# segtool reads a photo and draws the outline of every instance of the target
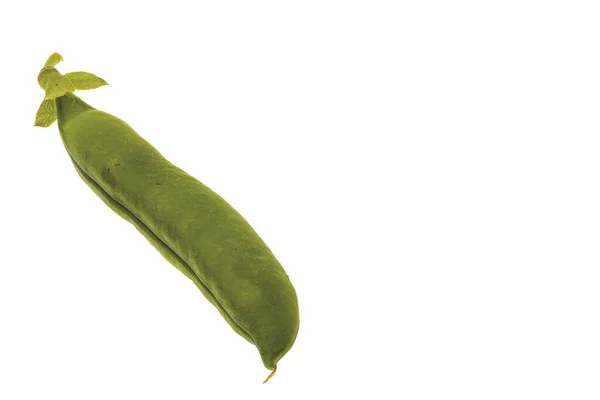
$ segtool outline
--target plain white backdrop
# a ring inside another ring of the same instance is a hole
[[[399,399],[600,399],[600,11],[596,1],[253,1],[173,2],[18,1],[0,4],[0,194],[0,399],[224,399],[242,396],[247,399],[366,398]],[[87,102],[126,121],[173,162],[217,191],[246,217],[280,259],[298,292],[301,316],[299,337],[268,385],[260,384],[267,374],[254,347],[235,334],[189,280],[162,258],[133,227],[109,210],[77,176],[62,145],[56,124],[46,129],[33,127],[35,112],[44,95],[35,78],[47,57],[55,50],[65,56],[59,71],[90,71],[108,80],[110,86],[78,94]]]

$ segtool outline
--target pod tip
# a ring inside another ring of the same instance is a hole
[[[271,373],[269,375],[263,382],[263,384],[268,382],[276,372],[277,368],[276,366]]]

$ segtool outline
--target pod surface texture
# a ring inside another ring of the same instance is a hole
[[[168,161],[150,144],[123,121],[107,113],[96,110],[71,93],[56,99],[59,129],[63,143],[79,175],[109,207],[134,225],[164,257],[195,283],[206,297],[219,311],[233,329],[257,347],[265,367],[274,371],[278,362],[294,344],[299,327],[299,313],[296,292],[283,268],[269,248],[244,218],[221,197],[199,181]]]

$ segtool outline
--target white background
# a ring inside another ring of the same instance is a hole
[[[249,1],[173,2],[16,1],[0,4],[0,180],[1,253],[0,266],[0,399],[197,399],[208,398],[287,399],[325,398],[438,399],[600,399],[600,15],[596,1]],[[61,143],[56,124],[47,129],[33,127],[34,114],[44,95],[35,79],[46,58],[56,50],[66,57],[60,72],[86,70],[105,78],[111,86],[78,94],[91,105],[124,119],[172,161],[220,193],[252,223],[286,268],[299,294],[301,317],[299,337],[268,385],[260,384],[267,374],[254,347],[235,334],[191,282],[163,259],[134,228],[108,209],[77,176]]]

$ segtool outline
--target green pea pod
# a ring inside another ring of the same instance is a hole
[[[67,92],[53,99],[46,98],[36,116],[36,125],[47,126],[57,119],[61,138],[77,172],[86,184],[115,212],[134,225],[163,256],[194,283],[235,331],[257,347],[263,363],[272,372],[265,382],[273,375],[279,361],[293,345],[299,328],[299,312],[296,292],[283,268],[269,248],[244,218],[221,197],[199,181],[171,163],[127,124],[114,116],[93,108],[71,92]],[[74,75],[73,88],[88,89],[105,85],[105,81],[94,75],[80,72]],[[54,75],[64,89],[70,74],[62,75],[52,67],[52,74],[48,74],[46,65],[40,84],[45,89],[57,86],[51,79]],[[51,58],[57,62],[63,59],[55,53]],[[55,107],[50,106],[49,101],[55,101]]]

